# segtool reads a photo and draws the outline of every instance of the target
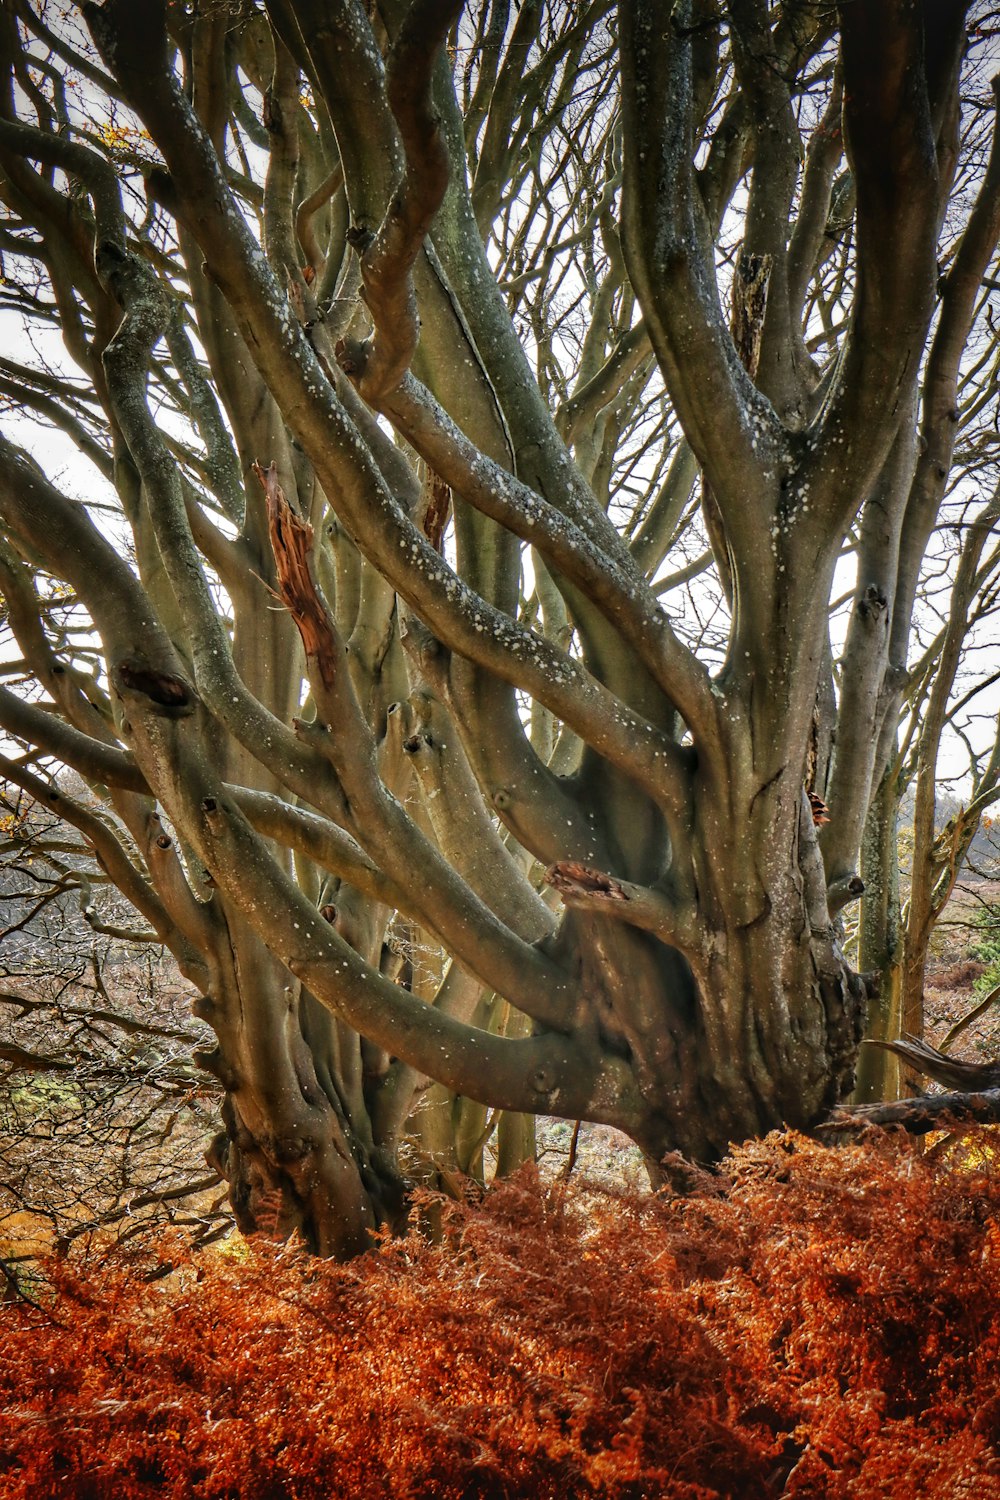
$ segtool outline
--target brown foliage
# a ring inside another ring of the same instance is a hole
[[[932,968],[928,974],[928,981],[936,990],[945,991],[970,988],[986,971],[986,964],[971,958],[963,958]]]
[[[887,1141],[829,1152],[796,1136],[773,1137],[735,1152],[720,1176],[691,1178],[689,1196],[643,1199],[541,1186],[527,1176],[494,1189],[481,1206],[447,1206],[447,1245],[384,1241],[363,1261],[339,1267],[263,1243],[189,1256],[161,1244],[174,1273],[157,1281],[149,1259],[54,1267],[36,1302],[5,1306],[0,1388],[0,1490],[10,1500],[42,1495],[212,1497],[630,1497],[917,1497],[930,1500],[994,1493],[999,1482],[1000,1188],[984,1134],[956,1170]]]

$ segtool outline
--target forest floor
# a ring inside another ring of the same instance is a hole
[[[589,1500],[963,1500],[1000,1496],[1000,1185],[991,1133],[968,1133],[943,1157],[882,1133],[862,1144],[831,1149],[789,1133],[746,1144],[714,1174],[695,1172],[683,1196],[608,1192],[591,1181],[544,1183],[529,1169],[470,1204],[440,1203],[445,1242],[389,1239],[348,1267],[310,1259],[292,1247],[234,1240],[193,1252],[181,1236],[144,1238],[110,1256],[50,1260],[0,1312],[0,1494],[7,1500],[133,1500],[160,1495],[175,1500]]]
[[[983,922],[1000,910],[1000,881],[983,881],[968,884],[957,891],[934,935],[931,958],[926,977],[925,995],[927,1040],[940,1047],[951,1031],[974,1012],[980,999],[987,966],[975,955],[984,938]],[[977,1062],[1000,1059],[1000,1004],[995,1003],[974,1019],[967,1029],[958,1034],[947,1050],[954,1056]],[[1000,943],[1000,929],[992,935]]]

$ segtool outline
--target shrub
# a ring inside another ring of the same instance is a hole
[[[984,967],[981,973],[974,983],[975,991],[985,994],[1000,985],[1000,909],[990,905],[977,913],[976,925],[983,935],[973,949],[975,956]]]
[[[985,971],[984,963],[974,958],[965,958],[956,960],[946,965],[934,968],[928,975],[928,984],[938,991],[946,991],[971,988],[978,990],[980,981]]]

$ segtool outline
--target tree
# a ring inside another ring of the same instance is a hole
[[[402,1206],[404,1138],[440,1169],[473,1167],[498,1119],[506,1163],[526,1154],[535,1113],[615,1124],[656,1160],[673,1148],[705,1160],[781,1121],[808,1128],[850,1089],[873,981],[844,958],[839,913],[861,894],[859,847],[878,897],[894,807],[887,796],[920,577],[949,481],[960,368],[998,237],[997,159],[980,164],[992,111],[959,98],[981,89],[983,42],[960,5],[679,0],[492,3],[280,0],[199,6],[105,0],[67,13],[21,1],[6,10],[0,135],[9,305],[38,330],[33,357],[2,363],[5,394],[71,438],[92,467],[74,499],[8,437],[0,464],[1,580],[14,642],[0,721],[27,754],[5,760],[6,777],[81,831],[98,864],[175,956],[218,1043],[203,1059],[227,1091],[215,1157],[244,1228],[274,1217],[325,1253],[350,1254]],[[830,606],[845,549],[859,560],[843,660],[835,671]],[[94,811],[44,770],[74,767],[102,801]],[[886,927],[868,925],[868,970],[886,967]],[[55,328],[80,374],[54,354]]]

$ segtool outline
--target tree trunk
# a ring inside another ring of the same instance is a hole
[[[369,1248],[372,1231],[386,1223],[399,1225],[404,1209],[404,1190],[393,1150],[376,1146],[366,1105],[360,1037],[337,1024],[269,953],[262,943],[229,913],[226,943],[216,945],[212,993],[196,1006],[197,1013],[213,1027],[219,1044],[197,1060],[224,1085],[223,1130],[210,1145],[207,1158],[228,1184],[230,1199],[240,1230],[283,1238],[296,1231],[316,1254],[344,1258]]]
[[[594,1046],[617,1053],[628,1065],[639,1102],[615,1120],[612,1111],[602,1116],[631,1135],[654,1162],[673,1149],[701,1161],[717,1160],[736,1142],[784,1125],[807,1130],[850,1091],[868,1003],[868,986],[846,963],[831,925],[813,931],[797,881],[764,903],[759,916],[746,924],[701,924],[700,953],[687,957],[646,934],[609,918],[566,922],[559,938],[564,963],[573,944],[581,988],[595,1016]]]
[[[333,1110],[322,1110],[302,1099],[279,1111],[244,1087],[237,1095],[227,1094],[222,1111],[224,1130],[214,1138],[205,1156],[228,1184],[229,1199],[238,1228],[245,1234],[261,1233],[279,1240],[297,1232],[313,1253],[345,1260],[372,1247],[372,1232],[386,1223],[398,1228],[403,1220],[403,1184],[376,1168],[358,1137],[345,1131]],[[289,1136],[276,1133],[294,1116],[299,1129]],[[309,1137],[298,1132],[308,1126],[313,1130]]]
[[[892,764],[883,775],[868,815],[862,846],[862,874],[865,890],[862,902],[859,941],[859,967],[862,972],[878,975],[869,1017],[868,1034],[873,1040],[890,1041],[899,1037],[902,1023],[902,934],[901,930],[898,861],[898,778]],[[864,1047],[860,1055],[854,1100],[860,1104],[899,1098],[901,1085],[899,1065],[895,1054],[881,1047]]]
[[[697,1111],[683,1117],[678,1147],[699,1159],[718,1157],[734,1142],[784,1126],[807,1130],[850,1089],[867,1006],[866,988],[845,962],[833,937],[788,931],[787,920],[771,912],[753,928],[715,935],[699,986],[702,1039],[690,1051],[687,1067],[698,1072]]]
[[[529,1155],[534,1113],[617,1125],[656,1163],[669,1149],[710,1160],[744,1137],[786,1124],[809,1128],[850,1089],[869,987],[840,953],[837,903],[858,895],[857,842],[908,676],[907,644],[925,549],[948,541],[945,495],[961,418],[959,368],[1000,232],[1000,147],[957,239],[952,184],[972,180],[986,128],[961,122],[962,6],[843,4],[814,27],[793,6],[731,5],[718,26],[702,3],[620,0],[607,13],[558,3],[463,6],[456,0],[244,5],[224,29],[158,0],[83,7],[112,85],[92,68],[95,129],[65,115],[56,66],[0,109],[0,159],[16,257],[33,269],[9,290],[29,321],[59,319],[82,373],[3,369],[3,386],[58,423],[120,493],[113,530],[0,441],[1,570],[16,692],[0,693],[6,734],[108,790],[100,818],[53,783],[44,793],[196,984],[219,1045],[204,1061],[226,1087],[225,1132],[212,1150],[245,1228],[300,1233],[319,1251],[348,1256],[400,1213],[406,1174],[440,1186],[459,1168],[483,1176],[482,1139],[495,1123],[501,1172]],[[996,500],[968,528],[920,752],[917,860],[907,957],[911,1025],[926,941],[966,843],[937,847],[934,772],[967,631],[991,598]],[[868,830],[863,965],[884,975],[876,1032],[896,1028],[898,896],[893,886],[895,788],[886,784]],[[831,605],[847,550],[857,559],[856,607],[839,671],[830,652]],[[15,78],[27,78],[47,28],[26,6],[1,38]],[[121,98],[145,133],[122,156],[114,123]],[[829,799],[825,870],[806,790]],[[964,408],[988,407],[988,365],[979,364]],[[883,1091],[886,1078],[865,1059],[861,1089]],[[4,774],[40,796],[20,758]],[[538,895],[544,869],[564,913]],[[148,146],[151,171],[125,170]]]

